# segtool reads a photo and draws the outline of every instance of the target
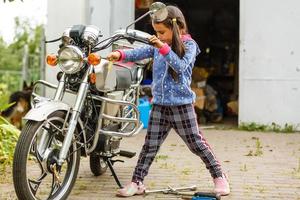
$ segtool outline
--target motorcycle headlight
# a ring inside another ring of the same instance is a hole
[[[63,71],[68,74],[73,74],[77,72],[82,68],[83,64],[83,54],[81,50],[77,47],[73,46],[68,45],[70,46],[66,46],[61,49],[60,50],[58,56],[58,62],[61,69]]]

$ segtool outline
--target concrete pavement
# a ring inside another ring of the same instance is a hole
[[[300,200],[300,134],[286,134],[272,133],[250,132],[231,130],[204,130],[204,135],[214,151],[224,170],[229,176],[232,191],[230,196],[221,198],[225,200],[245,200],[278,199]],[[149,175],[145,178],[145,183],[148,189],[158,189],[165,188],[169,185],[174,187],[181,186],[197,185],[199,191],[211,191],[213,188],[213,183],[209,173],[200,159],[189,151],[183,142],[175,132],[171,131],[160,151],[156,159],[150,169]],[[82,158],[77,181],[69,198],[70,200],[89,199],[102,199],[106,200],[115,199],[121,199],[115,196],[117,186],[109,170],[104,175],[97,177],[93,176],[89,168],[88,158]],[[115,163],[115,169],[120,179],[123,184],[127,183],[130,179],[137,160],[137,156],[131,159],[124,158],[125,163]],[[143,132],[134,138],[124,138],[121,144],[124,150],[136,151],[139,152],[143,143],[145,134],[145,129]],[[0,183],[0,199],[16,199],[10,178],[5,182]],[[143,199],[147,200],[158,199],[181,199],[180,196],[160,194],[150,194],[146,196],[135,196],[129,199]]]

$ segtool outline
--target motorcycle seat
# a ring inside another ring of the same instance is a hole
[[[116,75],[116,89],[118,90],[122,90],[130,88],[130,86],[138,81],[137,73],[138,69],[138,67],[133,63],[115,63]]]

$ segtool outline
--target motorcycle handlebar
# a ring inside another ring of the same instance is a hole
[[[101,43],[105,42],[104,44],[99,47],[95,47],[92,51],[92,52],[96,52],[107,48],[111,46],[112,44],[118,40],[123,39],[125,39],[131,43],[135,42],[136,41],[149,45],[151,45],[151,44],[148,38],[140,36],[137,35],[136,32],[133,32],[131,33],[117,34],[113,36],[102,41],[95,46],[102,44]]]
[[[145,44],[151,44],[148,38],[140,36],[137,35],[136,32],[132,32],[134,33],[127,33],[127,34],[130,38],[128,39],[131,39],[141,42]],[[126,35],[125,36],[126,38]]]

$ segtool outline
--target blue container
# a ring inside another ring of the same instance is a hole
[[[205,197],[195,196],[197,197],[192,197],[192,200],[216,200],[216,198],[212,197]]]
[[[147,128],[148,126],[148,124],[150,116],[151,105],[148,99],[146,98],[140,98],[139,100],[139,104],[138,109],[140,113],[140,119],[144,125],[144,128]]]
[[[151,79],[144,79],[141,84],[144,85],[151,85],[152,81]]]

